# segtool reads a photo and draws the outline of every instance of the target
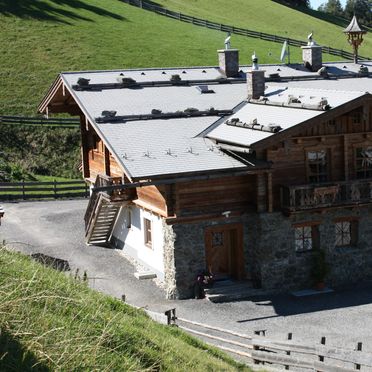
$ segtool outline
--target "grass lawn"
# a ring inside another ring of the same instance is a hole
[[[343,20],[309,9],[304,13],[298,10],[277,3],[271,0],[235,0],[231,1],[217,0],[194,0],[190,1],[178,0],[157,0],[156,3],[175,11],[179,11],[186,14],[213,21],[232,25],[253,30],[306,41],[308,35],[312,30],[314,33],[314,38],[319,44],[345,50],[352,52],[351,48],[348,44],[345,36],[342,31],[347,25],[350,20]],[[372,39],[371,32],[365,36],[365,40],[363,44],[360,48],[360,55],[372,58]]]
[[[187,24],[127,5],[118,0],[65,0],[61,1],[43,0],[0,0],[0,43],[3,47],[0,56],[0,114],[21,115],[32,115],[36,113],[37,106],[56,76],[61,71],[141,67],[217,65],[217,50],[224,46],[225,33]],[[261,63],[279,63],[281,44],[233,35],[232,46],[241,49],[241,64],[250,64],[252,52],[256,51]],[[218,7],[212,4],[218,3],[219,12],[225,13],[222,0],[194,0],[183,4],[197,4],[202,17],[217,19],[219,13],[211,13]],[[237,23],[247,13],[234,4],[234,18],[230,18],[231,12],[226,11],[227,18]],[[301,55],[299,48],[291,48],[291,61],[300,61]],[[266,23],[274,24],[279,22],[281,12],[266,19]],[[309,29],[295,24],[292,28],[299,27],[305,36]],[[251,22],[241,22],[243,27],[256,28]],[[325,60],[335,60],[333,56],[325,56]],[[243,0],[233,0],[235,4],[241,4]],[[186,11],[193,10],[188,6],[184,5]],[[282,8],[290,13],[289,8]],[[267,2],[271,6],[278,5]]]
[[[237,363],[222,353],[191,337],[178,329],[159,325],[151,320],[141,311],[133,309],[120,301],[91,290],[83,283],[44,267],[25,256],[0,248],[0,371],[47,371],[51,370],[72,371],[204,371],[248,371],[249,369]]]

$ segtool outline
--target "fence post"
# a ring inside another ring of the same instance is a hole
[[[54,198],[57,199],[57,183],[55,179],[54,180],[54,188],[53,186],[54,192]]]
[[[326,344],[326,337],[323,336],[321,339],[321,344],[324,345]],[[318,355],[319,360],[320,362],[324,362],[324,356],[322,355]],[[320,372],[322,371],[317,371]]]
[[[88,198],[88,185],[89,184],[85,183],[85,198]]]
[[[356,351],[362,351],[362,342],[358,342],[357,345]],[[362,369],[361,368],[361,365],[357,363],[355,365],[355,369],[358,370]]]
[[[22,199],[25,200],[25,181],[23,178],[22,183]]]
[[[292,333],[288,333],[288,337],[287,338],[288,340],[292,340]],[[286,355],[288,355],[288,357],[291,353],[290,351],[286,351]],[[289,370],[289,365],[286,365],[285,368],[287,370]]]

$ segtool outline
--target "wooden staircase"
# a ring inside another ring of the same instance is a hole
[[[123,191],[107,193],[105,192],[94,192],[91,196],[85,216],[85,234],[87,244],[92,245],[110,246],[110,238],[121,207],[129,203],[135,196],[135,189],[131,189],[128,193]],[[112,178],[107,176],[98,175],[95,183],[95,187],[101,187],[107,185],[119,184],[118,180]]]
[[[93,217],[89,226],[89,229],[86,230],[86,240],[88,244],[95,245],[101,245],[108,246],[113,228],[120,210],[121,204],[117,202],[113,203],[108,200],[100,193]]]

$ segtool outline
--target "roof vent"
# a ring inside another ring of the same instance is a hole
[[[164,71],[162,71],[162,74],[165,75],[167,73]]]
[[[359,69],[359,74],[368,76],[369,71],[367,66],[361,65]]]
[[[278,73],[271,73],[273,74],[269,74],[269,78],[272,80],[280,80],[280,74]]]
[[[291,104],[301,104],[301,100],[300,102],[299,98],[295,97],[291,95],[288,96],[288,101],[286,102],[290,105]]]
[[[156,109],[152,109],[151,112],[152,115],[158,115],[162,114],[162,110]]]
[[[327,67],[325,66],[321,67],[317,72],[317,74],[325,78],[327,78],[329,76],[327,71]]]
[[[114,111],[104,110],[106,111],[102,111],[101,116],[107,118],[112,118],[116,116],[117,112],[118,111]]]
[[[319,103],[319,108],[321,108],[323,110],[328,110],[332,107],[329,104],[327,99],[323,98],[322,98]]]
[[[80,77],[77,82],[78,85],[81,86],[88,86],[90,81],[90,79],[82,78]]]
[[[182,72],[182,74],[186,74],[187,73],[184,69]]]
[[[202,94],[216,93],[214,92],[216,91],[209,89],[208,85],[200,85],[196,87],[200,92]]]
[[[146,75],[145,72],[141,72],[141,75]]]
[[[206,70],[202,70],[202,73],[206,73],[207,71]]]
[[[182,80],[179,74],[173,74],[175,75],[171,75],[170,81],[173,82],[180,82]]]
[[[191,107],[187,108],[183,111],[187,114],[189,114],[199,112],[199,109]]]
[[[122,84],[123,84],[124,87],[128,87],[136,85],[136,80],[132,78],[125,77],[119,76],[117,79],[118,82]]]

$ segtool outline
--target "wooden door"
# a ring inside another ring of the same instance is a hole
[[[221,279],[232,278],[240,280],[244,278],[244,263],[242,235],[242,226],[239,224],[224,225],[208,228],[205,230],[206,269],[211,273],[212,273],[215,279]]]

